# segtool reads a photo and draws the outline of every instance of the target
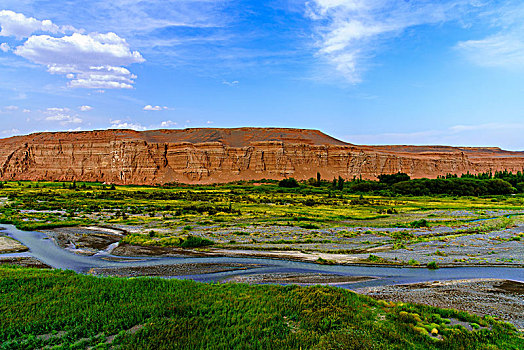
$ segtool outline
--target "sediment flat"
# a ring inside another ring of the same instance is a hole
[[[48,265],[33,257],[1,257],[0,255],[0,265],[4,264],[15,265],[25,267],[36,268],[48,269],[52,268]]]
[[[376,279],[374,277],[362,276],[347,276],[325,273],[269,273],[267,274],[245,275],[235,276],[224,281],[226,282],[244,283],[255,284],[260,284],[264,283],[271,284],[286,284],[309,285],[314,285],[318,284],[325,285],[335,285],[355,283],[368,281]]]
[[[513,324],[519,329],[524,329],[524,283],[515,281],[499,279],[471,279],[469,280],[461,280],[439,281],[421,283],[372,287],[357,289],[356,292],[368,295],[378,299],[397,302],[407,302],[425,304],[442,308],[448,308],[460,310],[476,314],[481,316],[488,315],[494,316]]]
[[[9,237],[4,236],[0,236],[0,254],[13,253],[26,251],[29,249],[17,241]]]
[[[238,270],[245,270],[253,268],[259,268],[265,266],[260,264],[249,264],[231,263],[227,264],[205,263],[185,263],[181,264],[162,265],[150,266],[137,266],[114,268],[93,268],[88,273],[95,275],[126,277],[152,276],[159,277],[169,277],[195,275],[215,273]]]

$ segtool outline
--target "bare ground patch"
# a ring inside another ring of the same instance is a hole
[[[481,316],[488,315],[494,316],[511,323],[520,329],[524,329],[524,283],[514,281],[494,279],[476,279],[470,280],[439,281],[401,285],[362,288],[355,291],[359,293],[368,295],[378,299],[398,302],[399,301],[426,304],[442,308],[450,308],[470,312]]]
[[[263,267],[265,265],[255,264],[240,264],[234,263],[226,264],[204,263],[185,263],[183,264],[162,265],[150,266],[139,266],[116,268],[94,268],[89,271],[90,274],[95,275],[99,275],[125,277],[154,276],[161,277],[194,275],[215,273],[238,270],[245,270],[247,269]]]
[[[2,258],[0,255],[0,265],[5,264],[16,265],[24,267],[37,268],[49,269],[52,268],[48,265],[33,257],[6,257]]]
[[[368,281],[376,278],[363,276],[346,276],[334,274],[320,273],[269,273],[267,274],[245,275],[232,277],[224,281],[226,282],[245,283],[255,284],[262,283],[291,284],[304,284],[308,285],[315,284],[334,285],[354,283]]]
[[[28,249],[28,248],[17,241],[9,237],[4,236],[0,236],[0,254],[11,253],[21,252],[29,250]]]

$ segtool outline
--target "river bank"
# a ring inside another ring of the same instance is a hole
[[[524,283],[516,281],[501,279],[471,279],[467,280],[458,280],[436,281],[420,283],[372,287],[356,289],[357,293],[368,295],[374,298],[388,301],[424,304],[444,308],[461,310],[481,316],[490,315],[511,323],[524,332]]]
[[[24,253],[0,255],[0,261],[33,267],[49,267],[74,270],[81,273],[129,277],[144,276],[186,278],[204,282],[231,282],[257,284],[316,284],[331,285],[349,289],[381,299],[400,301],[404,300],[444,307],[461,309],[478,314],[493,314],[522,328],[522,320],[517,316],[524,309],[524,300],[522,296],[522,269],[513,267],[459,267],[431,270],[424,268],[358,264],[356,260],[341,262],[346,264],[318,263],[318,259],[333,259],[336,254],[318,255],[285,251],[279,252],[258,251],[230,252],[219,249],[193,249],[189,251],[164,247],[136,247],[111,243],[112,239],[122,231],[108,233],[107,228],[70,228],[60,236],[82,238],[89,249],[93,249],[89,237],[94,236],[97,243],[103,237],[111,237],[93,254],[79,254],[76,247],[64,240],[58,241],[41,232],[26,232],[18,230],[11,225],[6,225],[4,233],[29,248],[29,252]],[[140,253],[144,256],[125,256],[112,254],[117,250]],[[508,282],[500,282],[500,279],[512,280],[510,291]],[[223,257],[231,253],[238,253],[236,257]],[[474,308],[476,304],[488,306]],[[160,250],[164,253],[154,256]]]

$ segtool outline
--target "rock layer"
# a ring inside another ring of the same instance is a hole
[[[326,179],[341,176],[347,179],[355,177],[375,179],[379,174],[404,172],[415,178],[425,177],[432,178],[449,173],[456,174],[502,170],[521,171],[524,166],[524,152],[512,152],[494,148],[451,147],[445,146],[359,146],[346,143],[314,130],[271,128],[238,128],[234,129],[200,128],[196,129],[147,131],[141,132],[129,130],[105,130],[101,131],[42,133],[0,139],[0,180],[96,181],[121,184],[160,184],[172,182],[191,183],[219,183],[239,180],[280,179],[286,177],[301,179],[316,177],[317,171]]]

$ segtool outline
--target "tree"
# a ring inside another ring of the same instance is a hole
[[[409,174],[399,172],[395,174],[382,174],[378,176],[379,182],[384,183],[388,185],[392,185],[396,183],[405,181],[409,181],[410,179]]]
[[[317,183],[320,184],[321,180],[321,175],[318,171],[317,173]]]
[[[344,183],[345,181],[340,175],[338,179],[338,184],[337,186],[338,190],[342,191],[344,188]]]
[[[299,185],[296,179],[292,178],[286,178],[288,179],[284,179],[279,182],[279,187],[292,188],[299,187]]]

